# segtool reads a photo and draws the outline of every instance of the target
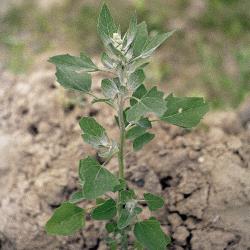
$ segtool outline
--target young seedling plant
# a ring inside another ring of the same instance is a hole
[[[154,211],[164,206],[164,200],[156,194],[146,193],[142,197],[138,197],[136,191],[129,188],[125,176],[125,145],[132,145],[134,151],[140,150],[156,136],[148,130],[152,129],[153,122],[160,121],[186,128],[191,128],[197,125],[208,110],[208,104],[200,97],[176,97],[172,94],[166,96],[156,87],[148,88],[143,84],[145,79],[144,68],[148,63],[148,59],[159,46],[172,35],[174,31],[149,36],[146,23],[137,23],[136,15],[132,16],[127,32],[123,36],[119,27],[115,23],[106,4],[103,4],[98,20],[98,32],[106,50],[101,56],[102,67],[98,67],[89,57],[82,53],[77,57],[68,54],[55,56],[48,61],[56,65],[56,74],[57,80],[64,88],[81,92],[83,94],[90,95],[93,99],[91,103],[102,102],[110,106],[116,113],[115,119],[119,130],[119,141],[117,142],[109,137],[104,127],[91,117],[82,117],[79,123],[82,133],[83,140],[94,147],[105,161],[102,165],[94,158],[89,156],[84,159],[80,160],[79,167],[80,190],[72,195],[69,201],[65,202],[55,210],[53,215],[46,224],[46,230],[48,234],[65,236],[73,234],[85,226],[85,218],[88,213],[93,220],[101,220],[106,221],[107,238],[105,239],[109,249],[134,249],[165,250],[170,243],[170,237],[164,233],[159,222],[153,217],[146,219],[141,218],[142,209],[141,202],[147,205],[149,211]],[[102,96],[98,97],[91,90],[91,74],[97,72],[108,72],[111,77],[101,81]],[[105,167],[113,157],[118,157],[117,173],[112,173]],[[95,200],[95,205],[91,210],[87,210],[76,204],[85,200]],[[153,116],[153,120],[149,119]]]

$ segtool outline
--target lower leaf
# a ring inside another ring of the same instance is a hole
[[[65,236],[74,234],[77,230],[81,229],[85,224],[85,210],[71,203],[67,202],[63,203],[60,207],[56,209],[53,215],[47,223],[45,227],[45,229],[48,234],[55,235],[61,235]]]

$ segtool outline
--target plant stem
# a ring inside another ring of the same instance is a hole
[[[124,120],[123,113],[124,100],[122,96],[120,98],[118,114],[118,118],[120,130],[120,138],[119,151],[118,155],[119,169],[119,178],[123,180],[124,180],[124,165],[125,167],[124,158],[125,140],[125,124]]]
[[[119,170],[119,179],[125,181],[124,172],[125,164],[124,160],[125,142],[125,131],[126,133],[125,126],[124,117],[123,113],[124,109],[124,97],[122,96],[120,96],[120,98],[118,106],[119,106],[118,113],[119,128],[120,134],[120,139],[118,156]],[[127,250],[128,248],[128,237],[127,233],[124,228],[121,233],[121,249],[123,250]],[[118,218],[120,217],[122,206],[120,205],[118,205]],[[121,191],[119,191],[118,198],[118,203],[120,204],[121,202]]]

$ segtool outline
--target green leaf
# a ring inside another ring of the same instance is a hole
[[[138,99],[140,99],[147,93],[147,89],[146,88],[142,83],[134,92],[132,96]],[[135,99],[131,98],[130,101],[131,106],[135,105],[137,102]]]
[[[80,160],[79,169],[79,174],[81,182],[83,186],[83,192],[87,200],[88,199],[95,199],[109,191],[113,191],[114,187],[118,185],[119,183],[118,179],[111,173],[101,165],[94,159],[90,157],[85,158],[87,159]]]
[[[71,203],[75,203],[79,202],[83,200],[85,200],[85,196],[84,196],[82,191],[78,191],[74,193],[70,196],[69,202]]]
[[[135,123],[137,125],[143,128],[152,128],[152,124],[148,118],[141,118],[140,120]]]
[[[122,190],[120,193],[120,201],[124,204],[128,202],[130,200],[135,199],[136,196],[134,190]]]
[[[117,86],[113,80],[107,79],[103,79],[101,83],[101,87],[103,95],[107,98],[114,99],[117,95],[119,92],[119,90]]]
[[[101,58],[102,63],[106,68],[111,69],[116,68],[116,61],[114,60],[110,57],[109,56],[107,53],[103,52]]]
[[[94,209],[91,214],[92,218],[96,220],[109,220],[113,218],[116,215],[117,211],[116,207],[116,203],[113,199],[109,199]]]
[[[209,106],[207,102],[205,102],[203,98],[195,97],[184,97],[182,98],[178,97],[174,97],[171,93],[166,99],[166,105],[167,109],[165,113],[161,116],[161,120],[184,128],[191,128],[197,125],[203,117],[208,111],[209,110]]]
[[[158,116],[162,116],[166,109],[165,102],[163,98],[163,93],[159,91],[158,91],[156,87],[154,87],[150,90],[140,99],[137,98],[137,103],[132,106],[126,113],[127,120],[130,122],[138,121],[141,117],[149,113],[154,113]]]
[[[154,211],[164,206],[164,199],[163,201],[162,197],[149,193],[145,193],[144,196],[144,198],[147,204],[149,209],[152,211]]]
[[[135,36],[134,41],[132,45],[133,49],[133,55],[134,57],[138,57],[142,52],[144,47],[148,40],[148,35],[147,26],[145,22],[143,22],[138,25],[137,26],[137,31]]]
[[[81,208],[71,203],[67,202],[63,203],[60,207],[56,209],[53,215],[47,223],[45,227],[45,229],[48,234],[55,235],[61,235],[65,236],[74,234],[77,230],[81,229],[85,224],[85,211]]]
[[[139,126],[135,126],[133,127],[129,130],[128,130],[126,134],[126,138],[130,140],[133,140],[145,133],[146,129]]]
[[[138,207],[135,207],[129,210],[127,208],[123,208],[121,211],[120,217],[118,219],[117,226],[120,230],[125,228],[131,224],[137,214],[141,213],[142,209]]]
[[[136,238],[146,249],[151,250],[165,250],[167,246],[170,242],[170,238],[165,235],[160,226],[160,224],[157,220],[153,220],[149,219],[150,220],[146,220],[136,223],[134,229],[134,234]]]
[[[98,68],[89,57],[81,53],[79,57],[72,56],[68,54],[54,56],[49,59],[49,62],[54,64],[57,66],[61,66],[74,71],[79,70],[83,70],[88,72],[92,72],[100,70]]]
[[[126,42],[124,47],[126,51],[128,49],[134,40],[137,30],[137,18],[135,13],[131,18],[129,27],[127,33],[126,33],[124,41]]]
[[[115,24],[110,12],[106,4],[105,3],[102,7],[98,20],[98,26],[97,24],[98,32],[99,34],[104,43],[105,44],[109,44],[114,33],[115,33],[119,30],[118,29]]]
[[[172,35],[175,31],[171,31],[163,34],[158,34],[152,38],[148,41],[143,49],[142,53],[140,57],[145,58],[149,57],[164,41]]]
[[[120,190],[125,190],[127,187],[126,181],[122,179],[119,179],[119,183],[120,182],[117,186],[116,185],[113,191],[113,192],[122,191]]]
[[[142,83],[143,85],[143,83],[145,79],[145,75],[143,70],[141,69],[139,69],[137,70],[130,75],[128,81],[128,85],[129,89],[132,89],[130,90],[135,91]]]
[[[123,229],[129,225],[130,225],[131,222],[134,217],[134,216],[131,215],[127,209],[122,209],[121,212],[120,217],[119,217],[117,225],[118,229],[121,229],[119,230]]]
[[[86,73],[78,73],[64,66],[57,66],[57,70],[56,74],[57,80],[64,88],[68,89],[81,91],[85,92],[89,92],[90,90],[92,81],[91,78],[90,74]]]
[[[143,148],[143,146],[150,142],[150,141],[154,139],[155,135],[147,132],[148,133],[145,133],[142,135],[136,138],[133,143],[133,147],[134,151],[138,151]]]
[[[116,231],[117,229],[117,224],[114,222],[110,222],[106,224],[105,227],[108,233],[112,233]]]
[[[82,136],[85,142],[93,146],[94,148],[99,149],[99,147],[108,147],[109,145],[109,140],[106,133],[104,128],[98,123],[97,123],[95,119],[91,117],[82,117],[79,122],[79,124],[83,132],[83,134]]]

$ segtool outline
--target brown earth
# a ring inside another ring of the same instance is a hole
[[[0,172],[0,249],[6,250],[63,249],[106,249],[101,240],[104,236],[103,223],[94,223],[88,219],[86,229],[72,237],[50,237],[44,233],[44,224],[56,207],[78,188],[77,168],[78,160],[89,154],[95,155],[95,152],[82,142],[77,121],[83,115],[93,115],[108,128],[113,136],[118,135],[110,111],[106,106],[98,104],[92,107],[84,100],[83,107],[66,104],[67,99],[62,89],[54,83],[54,69],[40,67],[27,77],[16,77],[6,72],[0,72],[0,153],[1,157]],[[250,101],[237,112],[210,113],[199,128],[191,132],[161,123],[153,129],[158,132],[156,139],[137,154],[131,153],[127,155],[127,174],[129,185],[137,188],[139,194],[145,191],[160,193],[165,197],[166,207],[154,215],[160,219],[166,232],[169,232],[173,239],[170,249],[215,250],[250,250],[250,113]],[[112,160],[108,167],[112,170],[116,170],[116,161]],[[100,91],[97,76],[95,80],[96,91]],[[91,205],[85,202],[85,208]],[[142,216],[148,216],[146,210]]]

